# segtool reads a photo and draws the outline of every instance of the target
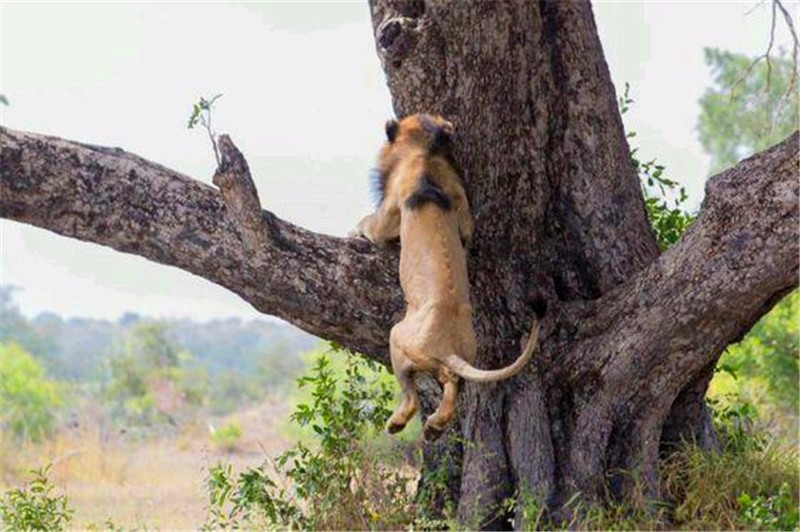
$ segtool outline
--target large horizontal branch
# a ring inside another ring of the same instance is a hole
[[[565,466],[569,480],[577,485],[589,485],[603,467],[640,471],[644,479],[655,484],[655,466],[662,428],[671,406],[688,383],[703,380],[727,345],[739,340],[788,290],[798,285],[798,244],[800,217],[798,210],[798,133],[779,144],[710,179],[699,215],[678,243],[625,284],[594,301],[575,304],[566,317],[567,328],[574,327],[575,341],[550,368],[551,378],[567,383],[580,412],[570,428],[571,445],[578,450],[570,455]],[[611,455],[581,453],[579,449],[616,449]]]
[[[235,292],[261,312],[280,317],[313,334],[330,339],[386,362],[388,330],[402,308],[402,297],[396,278],[396,255],[377,251],[364,240],[337,238],[313,233],[281,220],[268,211],[261,211],[254,186],[236,180],[242,175],[242,161],[227,160],[215,177],[226,197],[212,187],[120,149],[93,146],[47,136],[0,128],[0,217],[31,224],[59,234],[102,245],[186,270]],[[226,137],[222,153],[239,154]]]
[[[567,372],[577,379],[591,374],[609,387],[647,393],[638,402],[669,400],[688,380],[717,359],[726,346],[739,340],[781,297],[798,285],[800,221],[798,207],[799,183],[798,132],[781,143],[744,161],[709,180],[700,213],[681,240],[625,285],[590,304],[592,316],[577,327],[586,340],[562,361]],[[625,386],[632,379],[646,379],[652,384],[647,387]]]
[[[710,179],[699,215],[679,242],[623,287],[594,303],[597,313],[591,324],[595,329],[590,350],[593,369],[602,368],[606,378],[631,374],[622,368],[630,363],[645,370],[650,379],[660,376],[653,370],[671,374],[693,374],[718,356],[727,345],[737,341],[787,292],[798,285],[798,238],[800,234],[798,132],[779,144],[743,161],[734,167]],[[586,364],[576,358],[575,363]]]

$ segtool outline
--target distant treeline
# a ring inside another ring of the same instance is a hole
[[[313,349],[320,340],[285,323],[263,320],[245,321],[233,318],[200,322],[188,319],[157,320],[128,312],[116,321],[85,318],[64,318],[54,313],[46,312],[30,319],[21,314],[13,299],[14,287],[0,287],[0,344],[16,344],[32,355],[43,370],[46,377],[88,390],[104,388],[115,379],[119,380],[120,369],[133,361],[140,366],[139,372],[151,371],[135,361],[147,357],[147,346],[142,344],[142,338],[155,337],[163,349],[177,353],[175,362],[185,375],[201,375],[208,404],[214,412],[224,413],[256,400],[283,385],[292,385],[305,366],[301,353]]]

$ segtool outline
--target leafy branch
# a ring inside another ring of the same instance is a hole
[[[192,111],[187,124],[188,129],[194,129],[199,123],[206,131],[212,144],[217,165],[219,167],[221,163],[219,151],[216,140],[216,135],[213,130],[212,125],[212,109],[214,104],[223,94],[218,94],[210,98],[200,97],[198,102],[194,103]]]
[[[694,216],[685,210],[683,206],[688,198],[684,187],[677,182],[667,178],[664,174],[666,167],[658,163],[654,157],[646,162],[637,157],[638,147],[631,150],[631,160],[636,171],[639,176],[649,222],[656,234],[659,247],[663,251],[678,240],[690,223],[694,220]],[[624,93],[619,99],[620,113],[624,115],[635,101],[630,94],[630,85],[626,81]],[[635,138],[636,131],[630,131],[626,135],[627,139]]]

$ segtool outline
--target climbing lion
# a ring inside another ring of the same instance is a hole
[[[465,191],[452,163],[450,147],[453,125],[441,117],[419,114],[386,123],[387,141],[380,151],[377,169],[380,204],[375,212],[365,217],[352,234],[362,235],[377,245],[385,245],[389,240],[400,239],[400,282],[407,304],[406,316],[391,329],[390,348],[392,366],[403,392],[402,402],[387,423],[389,433],[401,431],[419,408],[419,399],[413,384],[413,373],[429,372],[444,386],[443,398],[438,408],[425,422],[424,437],[429,441],[438,438],[455,413],[458,377],[481,382],[505,379],[519,372],[532,356],[537,343],[538,326],[535,322],[523,353],[510,366],[496,370],[482,370],[472,366],[476,356],[476,341],[473,329],[465,251],[464,246],[473,234],[473,222]]]

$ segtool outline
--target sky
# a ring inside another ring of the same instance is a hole
[[[263,207],[290,221],[319,232],[343,236],[372,206],[366,178],[383,138],[383,122],[392,115],[391,100],[375,50],[366,0],[351,2],[22,2],[0,1],[0,90],[12,105],[0,107],[0,124],[11,128],[49,134],[94,144],[118,146],[210,184],[215,162],[208,138],[200,131],[185,128],[191,105],[200,96],[221,93],[213,118],[217,131],[230,134],[249,162]],[[717,47],[755,56],[767,47],[770,22],[769,2],[642,2],[600,1],[593,5],[607,61],[618,93],[628,81],[636,103],[625,116],[626,127],[638,133],[633,141],[643,158],[657,157],[667,168],[667,176],[686,185],[692,207],[699,205],[709,162],[698,141],[695,126],[700,111],[698,100],[712,79],[703,61],[703,47]],[[183,271],[3,219],[0,223],[0,284],[19,286],[14,299],[26,316],[49,310],[63,315],[115,319],[127,311],[155,317],[187,317],[197,319],[263,317],[248,304],[223,288]],[[775,44],[788,44],[788,33],[778,24]],[[798,2],[786,2],[797,18]]]

